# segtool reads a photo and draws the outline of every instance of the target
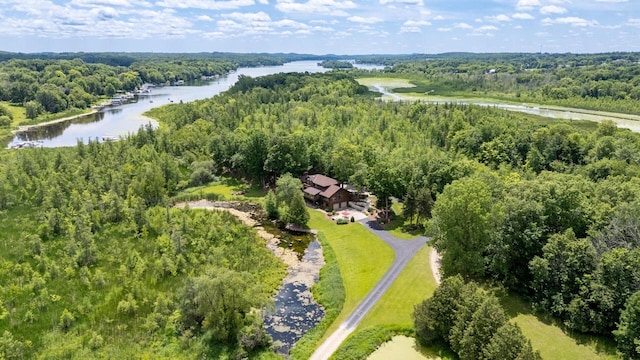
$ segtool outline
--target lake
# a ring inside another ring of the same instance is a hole
[[[9,147],[21,142],[38,140],[45,147],[75,146],[79,140],[86,143],[90,140],[101,139],[105,137],[118,137],[137,132],[140,127],[147,124],[157,127],[157,122],[143,115],[147,111],[155,107],[181,101],[188,102],[212,97],[228,89],[237,82],[240,75],[258,77],[278,73],[301,72],[325,72],[329,70],[318,66],[318,61],[297,61],[287,63],[281,66],[270,66],[250,68],[238,68],[236,72],[231,73],[209,82],[204,82],[197,86],[169,86],[153,88],[150,93],[138,96],[131,102],[120,106],[107,108],[97,113],[79,117],[72,120],[34,128],[17,134],[9,144]],[[356,67],[366,69],[381,69],[381,66],[355,64]]]

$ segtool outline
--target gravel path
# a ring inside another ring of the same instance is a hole
[[[439,253],[434,249],[436,248],[431,248],[430,255],[430,266],[437,285],[440,285],[441,281],[441,275],[440,271],[441,261],[441,257]]]
[[[395,254],[395,258],[393,263],[388,271],[372,290],[333,334],[330,335],[327,339],[314,353],[310,359],[313,360],[324,360],[329,358],[338,348],[343,341],[352,333],[367,314],[375,305],[392,284],[411,259],[420,248],[425,245],[429,238],[425,237],[420,237],[410,240],[401,240],[394,237],[387,232],[375,221],[368,219],[358,221],[393,248]]]

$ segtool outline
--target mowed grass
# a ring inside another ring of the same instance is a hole
[[[219,196],[221,200],[249,200],[258,201],[258,199],[266,195],[259,187],[249,185],[233,178],[223,177],[220,180],[211,182],[207,185],[189,188],[180,193],[179,195],[186,194],[200,194],[203,196],[214,194]],[[244,192],[243,195],[236,194],[240,192]]]
[[[580,334],[574,336],[565,332],[554,320],[532,314],[528,306],[521,300],[513,296],[509,296],[502,299],[502,303],[508,314],[512,317],[511,321],[517,323],[521,328],[525,336],[530,339],[534,349],[540,351],[543,359],[579,359],[583,360],[598,359],[618,359],[613,341],[604,338]]]
[[[427,298],[431,297],[437,286],[430,267],[429,258],[431,246],[424,246],[412,259],[393,284],[359,326],[360,330],[371,326],[382,325],[396,325],[413,327],[413,321],[411,317],[414,306]]]
[[[4,101],[0,101],[0,104],[9,110],[12,116],[12,126],[16,126],[27,119],[25,109],[22,107],[13,105],[8,102]]]
[[[403,205],[400,203],[394,202],[391,207],[394,213],[395,213],[395,217],[391,220],[389,224],[385,224],[383,227],[393,236],[399,239],[412,239],[422,234],[419,229],[408,232],[404,229],[409,226],[409,220],[404,217],[403,212]]]
[[[325,338],[337,328],[373,288],[392,264],[394,257],[393,249],[359,223],[351,223],[344,225],[338,225],[326,217],[324,213],[316,210],[310,210],[311,217],[308,224],[311,229],[316,229],[323,232],[336,255],[346,293],[345,303],[340,314],[325,334]]]

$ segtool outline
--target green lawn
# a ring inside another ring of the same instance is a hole
[[[25,121],[26,120],[25,109],[22,107],[12,105],[8,102],[4,101],[0,101],[0,105],[4,106],[6,108],[11,112],[12,116],[12,126],[17,126],[21,122]]]
[[[556,323],[553,319],[547,319],[543,316],[537,316],[532,314],[527,304],[516,298],[512,296],[502,299],[502,303],[514,322],[520,326],[525,336],[531,340],[533,348],[540,351],[543,359],[579,359],[583,360],[594,359],[617,359],[615,352],[615,344],[611,341],[598,337],[583,335],[574,336],[563,331]]]
[[[408,232],[404,229],[409,225],[409,221],[404,217],[402,212],[403,206],[401,203],[394,202],[391,207],[394,213],[395,213],[395,217],[390,221],[390,223],[383,226],[390,234],[399,239],[411,239],[421,235],[420,230],[416,230]]]
[[[204,196],[212,194],[219,195],[221,200],[248,200],[257,201],[265,195],[263,191],[259,187],[251,186],[236,179],[227,177],[223,177],[216,181],[215,181],[203,186],[189,188],[180,193],[179,195],[188,194],[200,194]],[[235,193],[244,191],[244,195],[235,194]]]
[[[332,333],[346,318],[375,285],[392,264],[394,256],[393,251],[389,246],[359,223],[351,223],[344,225],[338,225],[326,217],[322,211],[310,210],[311,218],[308,225],[312,229],[316,229],[323,232],[336,255],[346,293],[345,303],[341,313],[325,334],[325,338]]]
[[[363,329],[371,326],[382,325],[399,325],[413,327],[413,322],[411,316],[414,306],[432,295],[437,286],[430,267],[429,260],[430,246],[424,246],[409,263],[386,293],[372,310],[364,319],[358,329]]]

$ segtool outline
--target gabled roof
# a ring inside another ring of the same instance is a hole
[[[310,175],[308,176],[309,180],[312,183],[317,186],[325,188],[330,186],[339,184],[339,182],[338,181],[334,179],[321,174],[313,174],[315,175]]]
[[[321,193],[320,192],[320,196],[327,198],[329,198],[336,194],[336,193],[342,188],[337,185],[331,185],[331,186]]]
[[[310,187],[308,187],[304,189],[304,192],[310,195],[314,196],[319,194],[323,191],[321,190],[316,188]]]

